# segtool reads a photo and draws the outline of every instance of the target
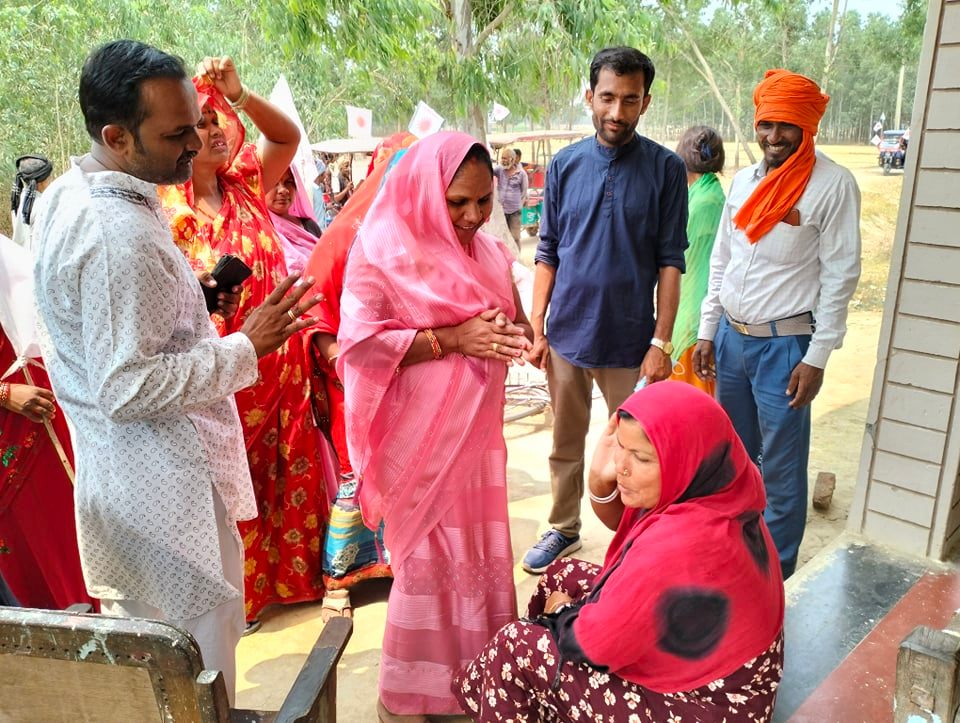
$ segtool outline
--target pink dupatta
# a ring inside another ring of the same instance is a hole
[[[457,488],[480,466],[485,451],[503,445],[502,420],[506,367],[503,363],[456,354],[399,369],[399,365],[419,329],[453,326],[497,306],[512,319],[515,313],[507,252],[495,238],[478,231],[469,256],[459,244],[446,206],[445,191],[475,139],[463,133],[442,132],[415,143],[392,171],[360,229],[348,259],[341,302],[340,353],[337,371],[346,388],[348,453],[360,478],[359,495],[365,523],[373,529],[385,519],[385,542],[397,567],[422,538],[432,530],[456,498]]]
[[[283,245],[283,250],[289,273],[300,273],[304,270],[311,253],[319,238],[305,229],[302,225],[277,214],[268,208],[270,217]],[[305,184],[295,164],[291,164],[290,169],[296,189],[288,214],[293,217],[317,221],[308,197]]]

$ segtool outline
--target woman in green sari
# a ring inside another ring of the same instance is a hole
[[[675,357],[673,379],[687,382],[714,395],[714,381],[701,381],[694,373],[691,358],[697,339],[701,305],[707,291],[711,254],[725,199],[717,174],[722,170],[725,158],[722,137],[714,130],[706,126],[693,126],[683,134],[676,151],[686,164],[688,184],[688,214],[687,235],[689,245],[685,253],[686,271],[682,278],[679,305],[672,338]]]

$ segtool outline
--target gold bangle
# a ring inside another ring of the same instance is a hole
[[[241,84],[241,93],[239,97],[236,101],[228,101],[232,109],[236,111],[242,111],[244,108],[250,97],[251,93],[245,84]]]
[[[433,358],[437,360],[442,359],[444,355],[438,340],[432,329],[427,328],[422,331],[430,343]]]

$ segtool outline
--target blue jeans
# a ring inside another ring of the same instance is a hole
[[[802,359],[810,342],[810,335],[765,338],[745,336],[735,331],[724,318],[715,339],[717,378],[717,399],[728,414],[750,457],[760,465],[767,494],[767,505],[764,516],[778,551],[784,579],[794,572],[805,526],[807,507],[808,468],[811,421],[810,404],[797,410],[789,407],[790,397],[785,394],[792,370]]]

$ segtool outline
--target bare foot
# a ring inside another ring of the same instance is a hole
[[[352,618],[352,609],[348,590],[344,589],[340,590],[331,590],[326,592],[322,602],[321,613],[321,620],[324,624],[334,617],[341,617]]]
[[[424,715],[397,715],[390,712],[378,697],[377,706],[378,715],[380,723],[428,723],[428,718]]]

